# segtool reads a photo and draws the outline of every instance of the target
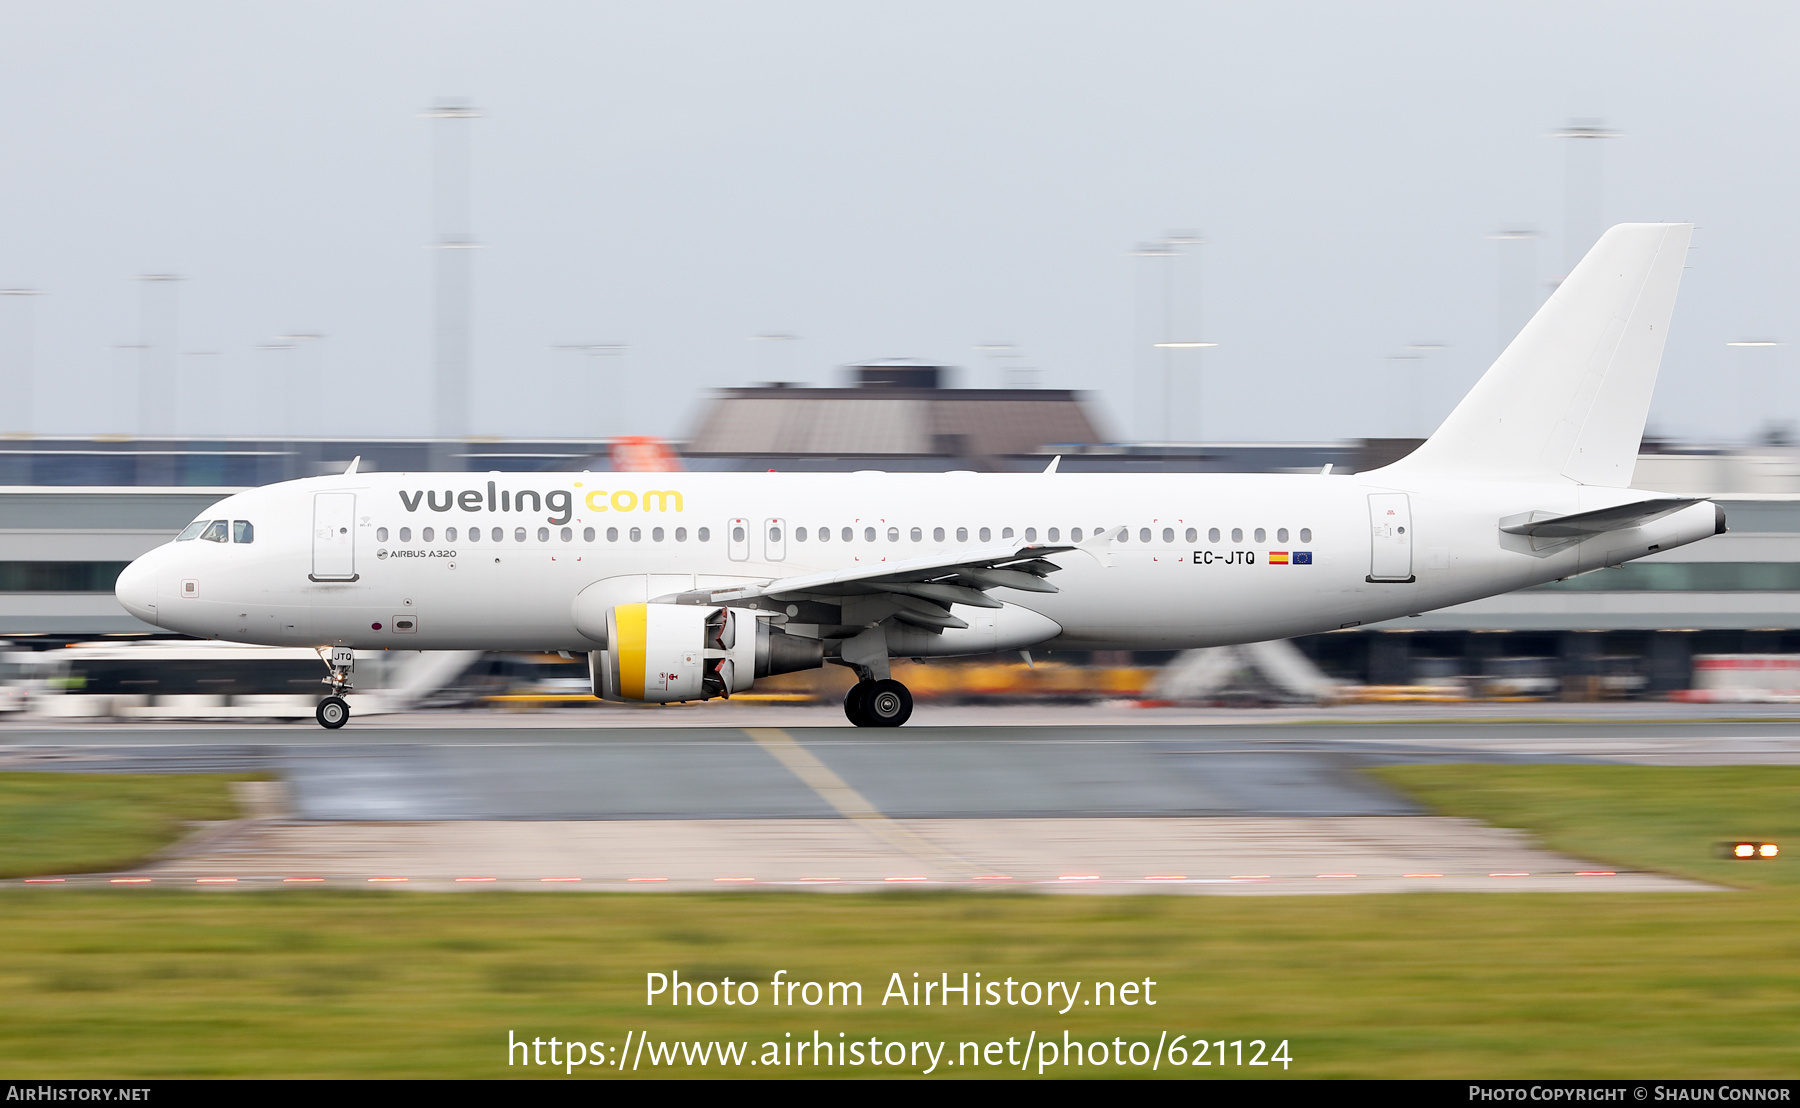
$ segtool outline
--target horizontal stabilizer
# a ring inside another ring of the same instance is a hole
[[[1613,507],[1578,513],[1561,515],[1538,511],[1503,518],[1500,522],[1501,532],[1538,538],[1575,538],[1618,530],[1638,525],[1678,511],[1693,504],[1702,502],[1704,498],[1658,498]]]

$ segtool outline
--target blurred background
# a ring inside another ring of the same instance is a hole
[[[109,592],[118,570],[230,490],[341,469],[359,455],[364,469],[1042,469],[1136,472],[1366,470],[1401,456],[1433,428],[1609,223],[1683,219],[1699,225],[1637,475],[1639,488],[1720,497],[1732,534],[1627,566],[1409,620],[1253,649],[946,662],[904,677],[921,697],[1253,704],[1379,699],[1789,699],[1800,689],[1800,394],[1793,370],[1800,225],[1784,186],[1800,168],[1786,53],[1800,18],[1790,6],[1444,5],[928,5],[852,10],[822,3],[712,4],[54,5],[5,3],[0,70],[0,711],[128,718],[310,715],[320,667],[310,654],[173,643],[122,612]],[[396,660],[375,682],[394,710],[457,704],[600,710],[566,658],[467,655]],[[830,674],[794,676],[767,696],[831,701]]]

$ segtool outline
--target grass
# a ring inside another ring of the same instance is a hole
[[[1382,773],[1455,814],[1484,814],[1633,867],[1655,864],[1700,876],[1753,874],[1755,889],[1714,894],[1431,894],[1292,897],[1036,896],[1002,892],[856,895],[469,893],[10,888],[0,898],[0,1077],[507,1077],[551,1072],[505,1065],[507,1036],[599,1042],[614,1051],[628,1033],[671,1038],[783,1043],[810,1036],[983,1042],[1044,1035],[1104,1041],[1171,1036],[1289,1041],[1295,1077],[1790,1077],[1800,1068],[1800,899],[1788,858],[1733,867],[1707,854],[1716,837],[1777,834],[1794,817],[1794,771],[1429,765]],[[967,972],[998,980],[1155,980],[1155,1007],[882,1007],[888,976]],[[645,974],[678,970],[691,979],[756,980],[763,993],[756,1007],[645,1007]],[[865,1003],[859,1008],[773,1008],[767,983],[778,969],[791,978],[862,982]],[[733,1076],[833,1073],[882,1077],[913,1069],[732,1069]],[[1282,1070],[1208,1067],[1181,1075],[1282,1077]],[[1019,1070],[940,1066],[938,1076],[1002,1075]],[[1106,1070],[1052,1069],[1048,1075],[1119,1075]],[[728,1072],[644,1067],[638,1073]]]
[[[101,872],[131,868],[188,833],[190,822],[233,819],[239,811],[229,792],[230,775],[98,774],[0,772],[0,878],[62,873]]]
[[[1772,841],[1800,851],[1800,767],[1781,766],[1489,765],[1398,765],[1373,771],[1378,777],[1424,801],[1438,812],[1532,831],[1549,847],[1581,857],[1642,870],[1655,870],[1748,888],[1800,888],[1800,869],[1792,857],[1744,862],[1721,857],[1718,844],[1736,840]]]

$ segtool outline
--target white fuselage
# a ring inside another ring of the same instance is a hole
[[[189,539],[160,546],[133,563],[118,580],[118,598],[133,614],[160,627],[201,637],[273,645],[339,645],[362,649],[596,649],[577,624],[576,597],[596,582],[644,577],[641,600],[697,588],[763,581],[1016,541],[1069,545],[1079,528],[1084,548],[1053,554],[1055,594],[994,589],[992,598],[1049,619],[1061,629],[1031,643],[1002,639],[996,645],[1108,649],[1173,649],[1273,639],[1377,622],[1526,587],[1692,542],[1715,533],[1715,508],[1702,502],[1636,527],[1558,543],[1501,532],[1501,519],[1532,511],[1563,515],[1642,500],[1642,492],[1555,482],[1415,478],[1389,485],[1379,472],[1361,475],[495,473],[349,474],[282,483],[232,495],[200,518],[248,521],[251,543]],[[1123,525],[1125,538],[1094,543]]]

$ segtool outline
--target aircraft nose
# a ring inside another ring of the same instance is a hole
[[[122,571],[115,584],[115,595],[122,607],[136,618],[153,625],[157,624],[157,606],[153,570],[149,563],[154,555],[145,555],[132,562]]]

